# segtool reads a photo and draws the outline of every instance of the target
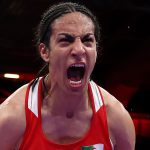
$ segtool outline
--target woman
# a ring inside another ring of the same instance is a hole
[[[99,26],[95,17],[86,7],[75,3],[65,2],[67,3],[61,3],[51,6],[43,15],[37,31],[37,45],[41,58],[46,62],[46,66],[48,70],[47,74],[36,79],[30,83],[21,87],[9,97],[1,106],[0,113],[0,145],[2,150],[16,149],[25,150],[51,149],[56,150],[75,150],[86,149],[109,150],[113,149],[118,150],[134,150],[135,144],[135,133],[132,120],[128,113],[120,102],[105,90],[89,79],[95,65],[97,57],[100,34]]]

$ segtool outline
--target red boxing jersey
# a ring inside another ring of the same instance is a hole
[[[106,110],[101,92],[99,87],[92,81],[89,82],[88,91],[89,93],[92,106],[93,113],[92,120],[90,128],[87,133],[83,138],[76,142],[71,144],[58,144],[51,141],[46,138],[42,129],[41,109],[42,95],[42,82],[43,78],[40,78],[34,86],[29,84],[26,95],[25,101],[26,123],[26,128],[23,139],[22,143],[19,150],[113,150],[108,131],[108,128],[106,116]]]

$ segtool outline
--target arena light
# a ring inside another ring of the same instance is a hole
[[[5,73],[4,76],[6,78],[18,79],[20,76],[17,74]]]

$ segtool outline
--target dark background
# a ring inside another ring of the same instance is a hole
[[[97,17],[102,27],[102,56],[99,57],[93,73],[92,79],[116,97],[120,101],[121,101],[132,117],[136,128],[136,135],[137,137],[136,150],[143,150],[147,149],[146,146],[150,146],[150,96],[150,0],[126,0],[122,1],[118,0],[85,0],[79,1],[72,1],[74,2],[78,2],[85,5],[93,11]],[[33,79],[41,67],[42,64],[33,43],[35,29],[40,20],[40,17],[45,9],[54,2],[50,0],[1,0],[0,3],[0,102],[4,101],[9,95],[19,87]],[[4,79],[2,75],[6,72],[20,74],[21,78],[17,80]]]

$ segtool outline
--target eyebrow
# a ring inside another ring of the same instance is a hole
[[[67,37],[74,37],[72,38],[77,37],[78,37],[82,38],[86,36],[92,36],[90,35],[94,36],[94,33],[87,33],[84,35],[79,36],[75,36],[71,34],[67,33],[60,33],[57,35],[63,35]]]

